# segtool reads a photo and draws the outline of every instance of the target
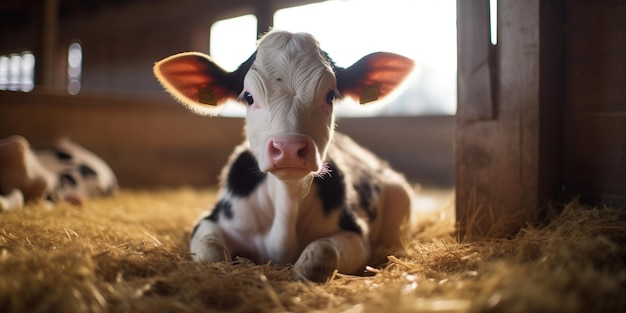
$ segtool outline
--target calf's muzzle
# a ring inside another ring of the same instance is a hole
[[[312,172],[317,172],[320,166],[317,155],[317,149],[310,137],[302,135],[291,134],[281,135],[271,137],[266,144],[265,158],[266,162],[262,168],[270,172],[282,170],[307,172],[305,174]]]

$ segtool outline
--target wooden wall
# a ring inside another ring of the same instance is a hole
[[[144,187],[189,185],[194,186],[214,185],[221,170],[233,148],[243,140],[244,119],[238,118],[212,118],[195,115],[164,94],[128,94],[124,95],[100,94],[81,94],[77,96],[36,92],[28,93],[0,91],[0,138],[18,134],[27,138],[33,146],[47,146],[60,136],[69,137],[93,151],[107,161],[116,173],[122,187]],[[347,118],[339,120],[337,129],[350,135],[358,142],[375,152],[405,174],[412,181],[425,184],[451,187],[454,179],[453,153],[454,119],[451,115],[438,117],[364,118]]]
[[[626,204],[626,1],[567,1],[565,9],[565,74],[564,95],[565,99],[563,136],[564,140],[563,179],[565,192],[572,195],[580,194],[585,200],[592,202],[598,201],[619,204]]]

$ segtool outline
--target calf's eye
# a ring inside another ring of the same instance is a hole
[[[332,104],[336,96],[335,93],[336,92],[332,90],[330,91],[329,91],[326,97],[326,103],[328,104]]]
[[[248,105],[252,105],[254,102],[253,96],[248,92],[245,92],[244,95],[244,97]]]

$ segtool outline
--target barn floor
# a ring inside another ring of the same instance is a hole
[[[372,269],[363,277],[339,275],[322,285],[292,281],[290,268],[271,265],[253,265],[241,259],[229,264],[205,264],[189,262],[187,242],[192,223],[203,209],[214,199],[214,193],[206,190],[178,189],[154,191],[138,191],[124,190],[115,198],[91,200],[82,207],[60,204],[51,210],[34,204],[21,210],[0,215],[0,312],[255,312],[522,312],[626,312],[626,212],[608,209],[594,209],[571,203],[559,213],[550,214],[550,221],[538,226],[528,226],[511,239],[459,243],[452,234],[452,209],[446,204],[446,193],[423,190],[426,195],[419,200],[428,208],[420,220],[418,234],[410,241],[407,255],[392,257],[384,269]]]

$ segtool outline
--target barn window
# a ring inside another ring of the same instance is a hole
[[[34,78],[35,56],[29,51],[25,51],[23,52],[0,56],[0,90],[7,90],[29,92],[34,88]]]
[[[301,31],[314,34],[328,53],[339,66],[349,66],[366,54],[377,51],[386,51],[398,53],[413,58],[417,63],[416,71],[407,84],[407,88],[388,104],[369,107],[365,110],[356,103],[345,103],[337,107],[337,115],[342,116],[371,116],[452,115],[456,113],[456,2],[452,0],[423,0],[417,1],[395,0],[330,0],[322,2],[276,10],[273,19],[273,28],[296,32]],[[258,33],[256,17],[251,14],[215,22],[211,28],[210,41],[210,55],[228,70],[234,70],[254,51]],[[243,116],[246,109],[235,105],[228,105],[221,115]]]
[[[322,46],[339,66],[349,66],[363,56],[374,51],[386,51],[398,53],[412,58],[419,65],[406,90],[386,106],[377,106],[369,110],[344,104],[337,107],[339,115],[360,116],[369,115],[447,115],[456,113],[456,0],[423,0],[417,1],[395,0],[342,0],[340,1],[328,1],[278,10],[274,15],[274,27],[290,31],[303,31],[315,34]]]
[[[249,14],[241,16],[222,20],[215,22],[211,27],[210,32],[209,55],[225,69],[232,72],[256,50],[256,42],[258,37],[257,24],[257,19],[255,15]],[[222,110],[220,115],[227,116],[238,116],[240,117],[245,115],[245,107],[239,105],[231,102],[226,104]]]
[[[254,52],[256,48],[257,33],[257,17],[251,14],[241,16],[222,20],[216,22],[211,26],[210,35],[210,55],[225,69],[230,71],[234,70]]]
[[[9,65],[10,60],[8,56],[0,56],[0,90],[7,90],[8,85],[9,81]]]
[[[79,42],[74,42],[69,46],[68,53],[68,58],[67,62],[68,66],[68,81],[67,90],[69,94],[74,95],[78,94],[81,88],[82,57],[82,48]]]

